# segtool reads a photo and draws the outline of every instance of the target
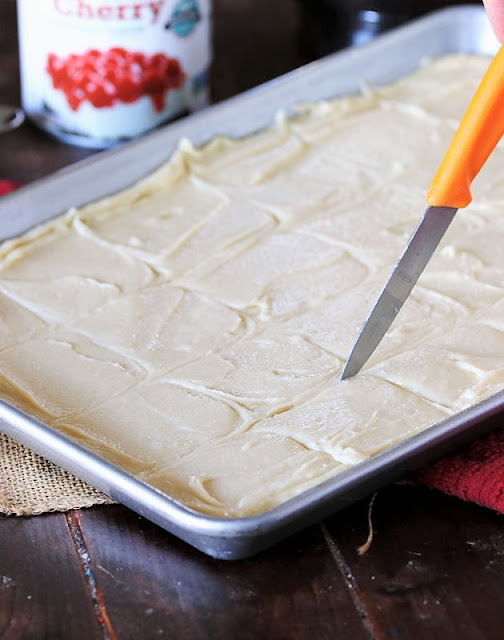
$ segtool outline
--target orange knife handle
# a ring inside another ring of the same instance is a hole
[[[492,152],[504,133],[504,45],[502,45],[488,68],[469,105],[446,153],[434,177],[427,194],[428,205],[461,208],[468,205],[472,198],[470,188],[472,182]]]

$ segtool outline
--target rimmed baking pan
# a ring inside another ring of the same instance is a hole
[[[30,185],[0,201],[0,240],[12,237],[73,207],[93,201],[127,187],[168,160],[180,139],[187,136],[197,146],[218,135],[241,137],[268,126],[278,109],[290,110],[298,103],[356,93],[363,78],[374,86],[389,83],[417,69],[422,58],[452,53],[492,54],[498,47],[483,10],[477,7],[457,7],[437,12],[379,38],[365,47],[343,51],[306,66],[270,83],[175,123],[118,149],[108,151]],[[0,425],[6,433],[211,556],[236,560],[251,555],[315,521],[349,504],[452,448],[492,428],[492,420],[504,407],[504,393],[500,393],[420,433],[265,513],[243,518],[217,518],[197,513],[180,505],[168,496],[120,468],[88,451],[58,432],[0,401]]]

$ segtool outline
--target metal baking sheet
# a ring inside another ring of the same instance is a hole
[[[464,6],[438,11],[387,34],[361,48],[342,51],[310,64],[265,85],[167,126],[131,143],[105,152],[56,173],[3,198],[0,203],[0,240],[15,236],[73,206],[79,206],[124,188],[167,161],[181,138],[186,137],[199,145],[220,134],[239,138],[270,125],[278,109],[291,110],[296,103],[324,99],[357,92],[363,79],[374,85],[389,83],[415,70],[423,58],[452,53],[494,54],[498,45],[482,8]],[[229,519],[210,517],[185,508],[163,493],[71,441],[67,437],[0,401],[0,428],[6,433],[207,554],[216,558],[237,559],[252,555],[300,529],[351,503],[451,449],[491,429],[497,415],[504,410],[504,391],[349,469],[266,513],[244,518]]]

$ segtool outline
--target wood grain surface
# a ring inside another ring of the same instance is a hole
[[[501,640],[504,636],[504,535],[502,515],[417,486],[395,485],[377,493],[372,512],[374,539],[368,552],[361,558],[356,549],[368,538],[368,498],[249,560],[230,562],[212,560],[120,505],[28,518],[0,517],[0,638],[12,640],[98,640],[167,638],[181,640],[374,640]],[[214,100],[220,100],[297,67],[306,59],[298,47],[302,18],[299,0],[215,0],[213,88]],[[28,124],[0,139],[0,178],[29,182],[89,155],[92,151],[64,145]],[[19,103],[15,0],[0,0],[0,102]]]

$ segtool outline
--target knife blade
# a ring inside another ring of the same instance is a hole
[[[472,182],[504,134],[504,45],[501,45],[476,90],[434,177],[427,193],[428,208],[391,273],[383,289],[360,331],[341,372],[340,380],[356,375],[368,360],[394,320],[430,259],[459,208],[465,208],[472,200],[470,188]]]
[[[341,380],[356,374],[367,361],[376,348],[397,315],[457,212],[457,208],[429,206],[388,279],[378,299],[361,329],[356,341],[341,373]]]

